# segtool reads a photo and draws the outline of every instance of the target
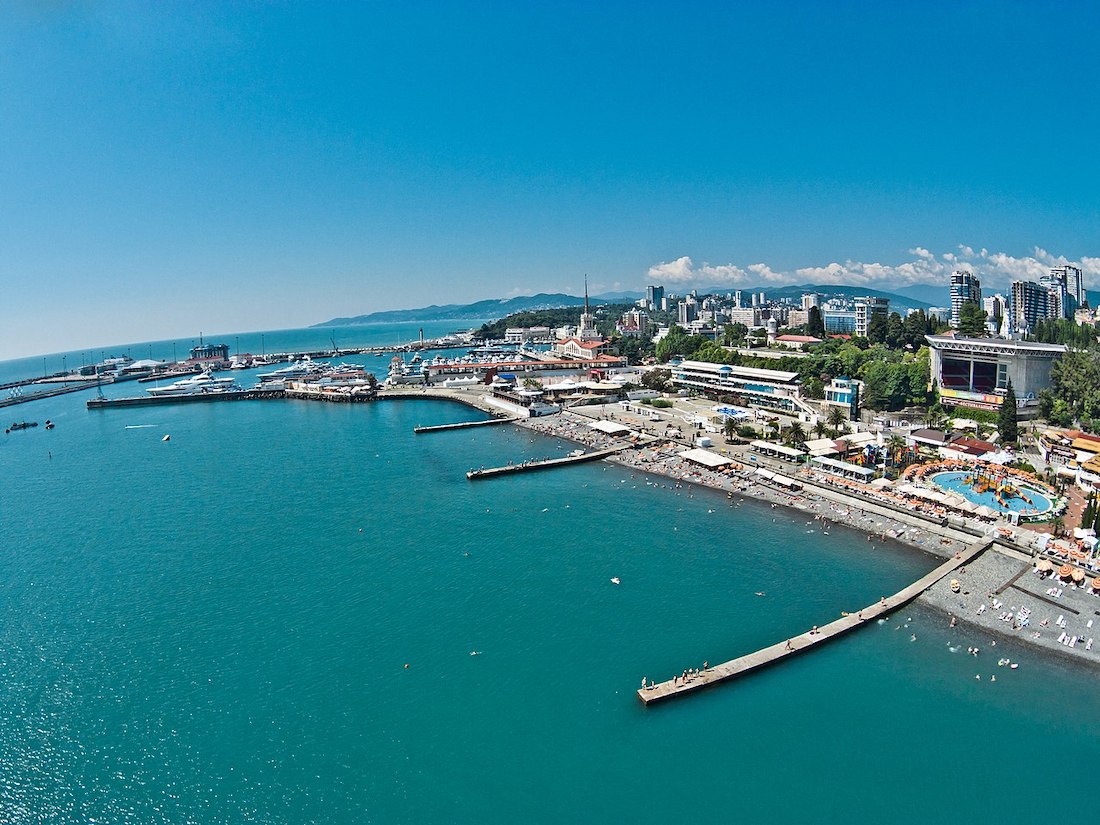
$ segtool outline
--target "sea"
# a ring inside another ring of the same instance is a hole
[[[471,468],[563,454],[575,445],[508,425],[415,435],[414,426],[480,419],[484,414],[449,402],[420,399],[349,405],[280,400],[87,410],[88,390],[2,409],[2,421],[39,421],[38,427],[0,435],[0,823],[451,823],[670,822],[702,818],[737,823],[1053,821],[1087,800],[1100,753],[1098,672],[969,628],[919,605],[774,668],[665,705],[644,708],[635,693],[643,677],[659,680],[758,649],[894,592],[938,564],[931,556],[836,526],[827,534],[800,513],[669,481],[603,462],[473,482],[464,475]],[[143,392],[144,384],[104,386],[107,396]]]

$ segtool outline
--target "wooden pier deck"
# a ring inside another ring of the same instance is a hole
[[[463,429],[511,423],[520,419],[514,417],[501,417],[484,420],[452,423],[428,426],[420,426],[414,427],[414,433],[420,434],[450,430]]]
[[[829,641],[903,606],[958,568],[970,562],[992,545],[992,541],[982,541],[969,546],[955,557],[940,565],[917,581],[881,602],[877,602],[818,628],[816,632],[806,632],[757,651],[709,668],[683,681],[679,677],[638,690],[639,699],[647,705],[682,696],[746,674],[778,662]]]
[[[574,464],[599,460],[637,446],[638,445],[630,443],[584,453],[580,455],[535,461],[501,467],[472,470],[466,473],[467,479],[474,480],[496,477],[503,475],[541,470]]]

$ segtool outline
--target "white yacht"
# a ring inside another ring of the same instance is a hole
[[[158,397],[169,396],[180,396],[207,393],[221,393],[239,389],[235,384],[233,377],[217,378],[213,377],[209,372],[203,372],[174,382],[166,386],[148,388],[147,391],[150,395]]]
[[[278,382],[323,372],[325,365],[313,362],[307,355],[306,357],[270,373],[260,374],[257,377],[261,383]]]

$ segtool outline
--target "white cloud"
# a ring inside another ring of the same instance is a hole
[[[788,271],[776,270],[763,261],[743,267],[733,264],[696,266],[689,255],[650,267],[647,274],[650,283],[662,283],[679,287],[698,287],[769,283],[778,284],[814,283],[887,288],[918,284],[947,285],[951,273],[959,269],[975,273],[987,288],[1006,290],[1012,280],[1036,280],[1048,272],[1051,267],[1074,263],[1064,256],[1054,254],[1036,246],[1029,255],[1019,257],[1000,252],[991,253],[984,247],[978,250],[961,243],[955,252],[934,253],[918,245],[908,250],[913,259],[896,264],[848,261],[796,268]],[[1086,282],[1096,282],[1100,277],[1100,257],[1083,257],[1077,265],[1082,268]]]

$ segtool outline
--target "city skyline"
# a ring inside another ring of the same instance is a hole
[[[952,271],[967,265],[991,289],[1039,278],[1054,265],[1078,264],[1089,287],[1100,279],[1100,212],[1091,194],[1100,178],[1089,140],[1100,117],[1086,104],[1099,61],[1089,40],[1100,13],[1086,3],[1037,8],[990,3],[924,5],[919,8],[697,3],[539,9],[506,5],[429,4],[238,7],[204,4],[153,10],[137,3],[12,4],[0,20],[0,176],[0,275],[6,284],[0,360],[95,345],[221,331],[303,326],[339,315],[556,291],[576,294],[586,271],[594,293],[666,287],[836,283],[885,289],[918,283],[947,284]]]

